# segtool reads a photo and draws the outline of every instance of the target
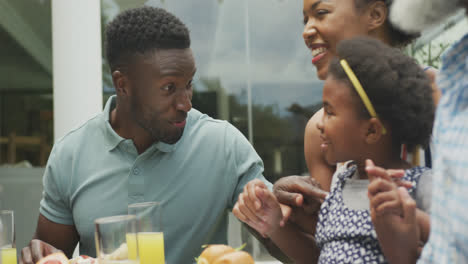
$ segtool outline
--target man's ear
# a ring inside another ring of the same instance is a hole
[[[389,11],[387,5],[383,2],[385,1],[374,1],[367,7],[367,11],[366,11],[368,30],[370,32],[375,30],[379,28],[383,25],[384,25],[388,17]]]
[[[129,81],[127,77],[123,73],[118,70],[117,70],[113,72],[112,73],[112,78],[113,82],[116,92],[119,96],[127,97],[130,93],[129,85]]]
[[[369,144],[374,144],[378,142],[382,138],[383,134],[384,127],[382,123],[379,119],[374,117],[374,118],[369,119],[369,120],[366,125],[366,131],[367,129],[366,136],[366,143]]]

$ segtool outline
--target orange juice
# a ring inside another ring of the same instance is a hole
[[[2,248],[1,251],[1,263],[4,264],[17,264],[17,255],[16,248]]]
[[[138,236],[139,259],[141,264],[165,264],[164,245],[164,240],[162,232],[139,232],[137,236]],[[136,259],[136,242],[134,234],[127,234],[127,242],[129,253],[129,259]]]

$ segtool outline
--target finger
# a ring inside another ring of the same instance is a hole
[[[32,261],[31,251],[29,247],[26,247],[22,249],[21,254],[20,263],[27,264],[34,264],[33,259]]]
[[[413,183],[409,181],[400,180],[396,180],[394,181],[398,187],[405,187],[403,188],[409,189],[413,187]]]
[[[282,212],[283,217],[280,223],[280,226],[283,227],[287,222],[292,213],[292,208],[290,206],[281,204],[280,203],[280,207]]]
[[[387,202],[396,201],[396,203],[399,203],[400,201],[398,192],[395,189],[394,191],[382,192],[380,192],[373,196],[370,200],[370,204],[371,208],[375,208],[375,209],[379,208],[380,205]]]
[[[329,193],[320,188],[318,184],[314,179],[310,178],[310,179],[306,184],[302,184],[300,187],[300,192],[304,195],[306,199],[305,200],[312,198],[313,199],[319,199],[324,200],[328,194]]]
[[[404,215],[403,214],[401,206],[401,204],[399,201],[391,200],[393,201],[388,201],[380,204],[375,210],[378,215],[392,214],[400,216]]]
[[[369,180],[372,182],[374,180],[375,176],[372,174],[367,171],[371,169],[372,169],[376,166],[375,165],[371,159],[366,159],[365,164],[365,169],[368,175]]]
[[[401,178],[404,177],[405,173],[405,170],[399,169],[388,169],[387,172],[391,178],[392,177],[393,179],[397,178]]]
[[[365,169],[369,178],[369,179],[371,182],[375,180],[377,178],[382,178],[391,181],[392,179],[386,169],[376,166],[374,164],[370,159],[366,160],[366,167]]]
[[[262,207],[260,199],[257,196],[255,192],[255,190],[257,187],[266,188],[266,186],[263,182],[259,181],[251,181],[253,182],[249,183],[247,189],[248,193],[248,202],[252,203],[253,207],[249,207],[252,208],[256,209],[254,210],[258,210]]]
[[[370,198],[378,194],[378,193],[391,191],[396,189],[396,185],[392,182],[385,180],[384,180],[380,178],[376,178],[375,180],[371,182],[368,186],[368,194]]]
[[[237,217],[240,221],[245,222],[247,221],[247,219],[242,213],[239,208],[239,207],[238,203],[236,203],[232,211],[232,213],[233,213],[235,217]]]
[[[415,224],[416,222],[416,203],[410,196],[405,188],[399,187],[398,190],[400,197],[402,201],[403,211],[404,217],[403,221],[407,224]]]
[[[31,250],[32,260],[34,263],[38,261],[45,256],[43,254],[43,249],[41,241],[37,240],[32,240],[30,246]]]
[[[265,208],[274,208],[279,207],[279,203],[276,198],[274,194],[267,189],[263,188],[256,187],[255,190],[255,194],[260,200],[262,204]]]
[[[246,219],[246,221],[258,222],[262,222],[262,221],[256,214],[254,209],[253,208],[249,208],[247,204],[245,202],[246,195],[243,193],[239,196],[238,203],[238,208],[240,211],[240,213],[244,215]]]
[[[302,206],[303,202],[303,197],[301,194],[297,193],[293,193],[281,190],[276,190],[275,193],[274,193],[278,201],[282,204],[284,204],[290,206],[294,206],[298,207]]]

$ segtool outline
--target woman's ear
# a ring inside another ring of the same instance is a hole
[[[368,144],[374,144],[378,142],[379,142],[383,135],[384,127],[382,123],[379,119],[374,117],[374,118],[369,119],[367,123],[366,142]]]
[[[112,78],[113,82],[116,92],[119,96],[123,96],[125,97],[129,95],[130,90],[128,86],[128,79],[123,73],[118,70],[112,72]]]
[[[379,28],[383,25],[384,25],[387,20],[389,11],[387,6],[384,1],[375,1],[368,5],[366,16],[367,14],[368,22],[368,28],[369,32],[371,32]]]

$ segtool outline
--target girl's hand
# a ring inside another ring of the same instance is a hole
[[[263,182],[259,180],[253,180],[244,187],[244,192],[240,194],[238,200],[233,209],[233,214],[240,220],[253,228],[263,236],[267,237],[279,228],[283,216],[281,210],[280,205],[276,199],[272,192],[270,192]]]

